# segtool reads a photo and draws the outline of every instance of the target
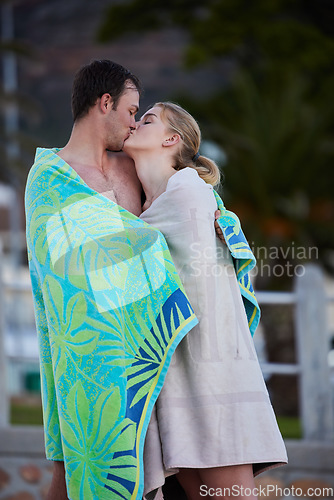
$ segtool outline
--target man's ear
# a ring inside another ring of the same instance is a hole
[[[175,145],[176,144],[181,140],[181,138],[179,134],[173,134],[164,140],[162,145],[166,147]]]
[[[105,113],[113,106],[113,101],[109,93],[106,93],[102,95],[100,99],[99,106],[102,112]]]

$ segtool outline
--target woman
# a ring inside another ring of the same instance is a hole
[[[214,212],[218,208],[212,185],[219,184],[219,171],[217,165],[209,159],[199,155],[200,131],[197,122],[184,110],[174,103],[158,103],[145,113],[124,146],[124,151],[133,159],[146,196],[141,218],[159,229],[165,236],[177,269],[200,324],[192,330],[176,349],[162,390],[157,401],[147,433],[145,447],[145,494],[159,489],[167,475],[176,474],[189,500],[197,500],[211,492],[217,492],[216,488],[234,488],[233,497],[245,497],[242,487],[254,489],[254,475],[287,462],[285,447],[275,419],[253,345],[232,258],[228,247],[219,241],[214,230]]]

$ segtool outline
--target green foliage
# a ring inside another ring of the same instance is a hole
[[[11,402],[10,409],[10,423],[14,425],[43,425],[42,407],[40,399],[38,400],[36,399],[33,403],[29,402],[30,403],[26,402],[24,397],[21,402],[18,398],[16,400]]]
[[[144,31],[171,26],[185,30],[190,38],[184,56],[185,67],[201,66],[204,70],[206,65],[227,57],[234,62],[234,69],[228,74],[221,72],[221,90],[214,95],[203,95],[203,99],[195,102],[189,95],[182,97],[175,91],[175,99],[198,118],[204,137],[214,141],[227,153],[227,163],[224,169],[224,197],[230,208],[236,210],[241,217],[246,231],[259,244],[291,245],[291,241],[307,246],[312,245],[319,247],[319,256],[329,270],[333,270],[327,251],[334,248],[334,203],[333,199],[334,173],[332,166],[334,150],[332,139],[334,126],[334,106],[332,96],[334,81],[333,63],[334,57],[334,10],[323,2],[310,2],[306,0],[253,0],[209,0],[205,2],[173,1],[161,7],[154,2],[148,4],[141,0],[134,0],[119,10],[113,5],[107,11],[120,28],[117,34],[108,28],[108,20],[104,24],[104,41],[135,30],[129,21],[135,12],[142,12],[137,24]]]
[[[99,29],[98,34],[98,40],[102,42],[115,39],[124,34],[134,32],[145,32],[149,30],[156,30],[170,25],[179,24],[184,27],[188,27],[192,21],[192,13],[202,6],[203,2],[196,0],[171,0],[168,4],[164,5],[153,0],[144,1],[142,0],[135,0],[125,4],[113,5],[107,8],[105,13],[104,20]]]
[[[312,82],[294,73],[284,75],[277,81],[266,78],[256,78],[243,71],[234,81],[234,85],[207,100],[195,103],[183,98],[181,103],[198,118],[204,134],[223,146],[229,159],[224,171],[226,188],[224,196],[228,204],[232,203],[238,210],[246,228],[246,233],[251,234],[260,243],[290,244],[292,240],[303,245],[316,245],[329,269],[330,263],[325,259],[326,248],[334,248],[334,236],[331,226],[333,222],[330,210],[334,210],[331,204],[334,175],[332,167],[334,148],[331,142],[331,136],[334,124],[334,106],[329,95],[321,102],[312,98]],[[314,209],[320,200],[328,200],[330,212],[316,219]]]
[[[114,40],[122,35],[133,32],[145,32],[171,26],[176,26],[186,30],[190,36],[190,43],[186,51],[185,61],[190,67],[221,56],[232,55],[245,67],[253,67],[264,62],[280,66],[280,72],[284,67],[293,68],[297,67],[305,71],[325,71],[331,68],[334,55],[334,41],[320,30],[304,0],[276,0],[269,2],[265,0],[213,0],[204,1],[173,0],[164,6],[154,1],[135,0],[126,4],[112,5],[107,9],[104,21],[101,26],[98,35],[100,41]]]
[[[280,430],[284,439],[302,439],[302,430],[301,421],[299,417],[294,417],[278,416],[277,419]]]

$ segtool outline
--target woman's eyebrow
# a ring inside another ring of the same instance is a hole
[[[141,119],[141,120],[148,117],[149,116],[153,116],[157,117],[157,115],[153,113],[147,113],[143,115]]]

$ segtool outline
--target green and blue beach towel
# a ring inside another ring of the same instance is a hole
[[[55,150],[38,149],[34,164],[29,174],[26,191],[27,243],[40,349],[40,360],[46,455],[50,460],[64,460],[68,495],[71,500],[141,499],[143,487],[143,450],[145,435],[153,406],[162,386],[173,352],[182,338],[197,322],[174,267],[166,242],[161,233],[86,185],[73,169],[58,156]]]
[[[246,239],[241,227],[240,221],[235,213],[226,209],[221,198],[215,190],[214,193],[218,208],[221,212],[221,215],[217,221],[223,232],[226,243],[232,255],[238,282],[240,291],[245,309],[251,334],[253,336],[260,320],[260,309],[254,291],[250,277],[250,271],[256,266],[256,259]]]

